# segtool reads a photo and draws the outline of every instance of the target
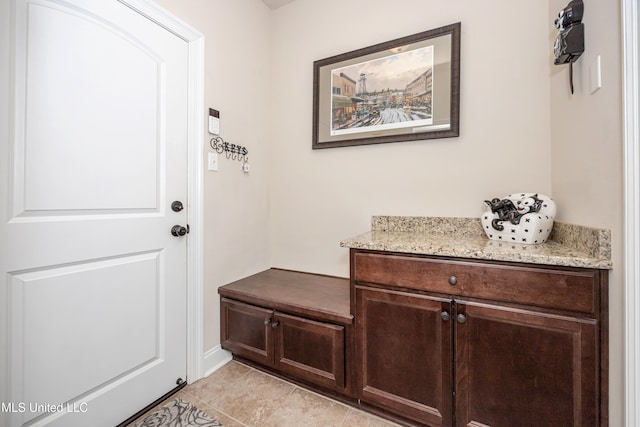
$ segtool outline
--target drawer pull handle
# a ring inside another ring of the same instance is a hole
[[[458,280],[456,276],[450,276],[448,280],[449,284],[453,286],[455,286],[457,284]]]
[[[267,326],[271,323],[272,320],[270,318],[265,320],[264,321],[264,325]]]
[[[279,321],[276,321],[272,323],[271,326],[271,327],[275,329],[276,328],[279,326]]]
[[[442,311],[441,313],[441,317],[443,321],[449,321],[450,319],[450,314],[446,311]]]
[[[462,324],[466,322],[467,319],[465,315],[461,313],[457,315],[457,319],[458,323]]]

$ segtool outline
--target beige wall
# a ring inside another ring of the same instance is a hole
[[[367,231],[372,215],[476,216],[482,213],[482,200],[518,191],[551,192],[550,152],[548,7],[546,3],[526,2],[526,19],[515,19],[514,2],[507,0],[453,2],[442,0],[326,0],[320,1],[298,0],[272,12],[272,49],[273,89],[271,107],[274,114],[271,138],[271,252],[273,266],[344,276],[348,276],[348,250],[339,247],[339,240]],[[462,22],[461,49],[461,92],[460,137],[456,138],[317,150],[311,151],[312,87],[312,61],[453,23]]]
[[[623,197],[623,153],[622,122],[620,2],[604,2],[585,2],[585,52],[574,65],[574,95],[569,91],[569,66],[551,66],[550,72],[551,90],[551,138],[552,192],[558,208],[558,219],[567,222],[611,229],[613,269],[610,274],[610,327],[610,426],[623,426],[624,346]],[[590,67],[598,54],[602,58],[602,89],[590,94]],[[549,0],[549,24],[566,4],[566,0]],[[549,31],[551,44],[557,32],[551,24]]]
[[[270,124],[269,87],[270,83],[269,68],[270,57],[269,34],[270,11],[260,0],[155,0],[158,4],[204,34],[206,46],[205,81],[205,107],[219,109],[221,135],[226,141],[248,147],[251,170],[249,175],[242,174],[240,162],[219,156],[219,172],[205,171],[204,277],[205,281],[204,340],[205,350],[219,345],[219,298],[216,288],[226,283],[270,267],[269,248],[269,189],[268,182],[269,160],[269,145],[267,130]],[[205,152],[211,151],[208,144],[210,136],[204,129],[206,141]]]
[[[560,220],[612,229],[614,266],[610,286],[611,330],[610,426],[622,425],[623,378],[622,169],[619,8],[616,2],[588,2],[585,17],[587,51],[575,66],[576,94],[568,95],[568,66],[552,66],[553,18],[568,0],[518,3],[508,0],[453,2],[442,0],[298,0],[272,12],[258,0],[155,0],[206,35],[206,106],[221,110],[222,137],[249,148],[252,170],[250,176],[242,176],[237,162],[220,158],[220,172],[205,172],[205,234],[205,348],[219,345],[217,287],[234,279],[272,266],[348,277],[348,250],[339,247],[340,240],[369,230],[371,215],[478,216],[484,199],[517,191],[536,191],[551,195],[558,204]],[[318,150],[311,150],[312,61],[459,21],[462,22],[460,138]],[[588,91],[588,67],[598,53],[602,56],[604,88],[592,96]]]

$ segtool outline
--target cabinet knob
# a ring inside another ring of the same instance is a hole
[[[446,311],[442,311],[441,313],[441,317],[443,321],[447,321],[450,320],[450,314]]]
[[[270,318],[265,320],[264,321],[264,325],[266,326],[270,324],[272,320]]]
[[[457,319],[458,323],[462,324],[466,322],[467,319],[465,315],[461,313],[457,315]]]
[[[275,329],[276,328],[279,326],[279,321],[274,321],[276,322],[271,323],[271,327]]]
[[[456,276],[450,276],[448,280],[449,284],[453,286],[455,286],[457,284],[458,280]]]

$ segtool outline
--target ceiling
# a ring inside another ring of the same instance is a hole
[[[263,0],[263,1],[270,9],[274,10],[288,3],[290,3],[295,0]]]

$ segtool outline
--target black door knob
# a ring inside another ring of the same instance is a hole
[[[187,228],[180,225],[174,225],[171,229],[171,233],[173,236],[180,237],[185,235],[188,233],[188,229]]]

